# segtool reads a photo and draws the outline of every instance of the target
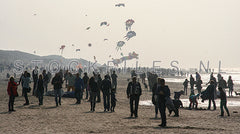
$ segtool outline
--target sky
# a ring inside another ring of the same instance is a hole
[[[153,61],[162,61],[157,64],[161,67],[170,67],[171,61],[178,61],[178,68],[199,68],[200,60],[205,64],[210,61],[210,68],[217,68],[220,59],[222,63],[222,67],[240,67],[239,57],[240,43],[240,1],[238,0],[142,0],[0,0],[0,50],[17,50],[32,53],[32,55],[35,50],[37,55],[61,55],[59,49],[61,45],[66,45],[62,55],[67,58],[81,58],[93,61],[95,55],[98,62],[102,64],[114,58],[120,58],[122,52],[125,56],[134,51],[139,54],[139,60],[135,59],[127,62],[127,66],[135,66],[137,60],[140,66],[153,66]],[[135,22],[131,29],[136,32],[136,36],[127,41],[123,38],[126,34],[125,21],[132,18]],[[119,52],[115,49],[117,41],[125,41],[126,43]],[[111,25],[100,27],[100,22],[106,21]],[[125,7],[114,7],[119,3],[125,3]],[[81,52],[75,52],[76,49],[81,49]],[[87,47],[90,42],[93,47]],[[91,27],[89,31],[85,29]],[[105,37],[109,41],[104,41]]]

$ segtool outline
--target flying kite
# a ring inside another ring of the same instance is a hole
[[[102,23],[101,21],[100,26],[106,25],[107,26],[111,25],[109,24],[105,21],[103,22]]]
[[[107,41],[109,39],[104,39],[104,41]]]
[[[125,43],[124,41],[119,41],[118,40],[116,49],[118,52],[119,48],[121,51],[121,46],[122,48]]]
[[[80,51],[80,49],[76,49],[76,52]]]
[[[127,40],[127,41],[131,38],[137,35],[136,34],[134,31],[129,31],[126,36],[123,37]]]
[[[128,19],[125,23],[126,27],[126,31],[131,30],[131,25],[132,27],[133,23],[135,23],[135,21],[131,19]]]
[[[112,58],[113,61],[112,61],[115,66],[119,66],[117,65],[120,64],[125,61],[135,59],[133,58],[138,59],[139,54],[138,54],[134,52],[131,53],[130,52],[128,56],[124,56],[119,59],[114,59]]]
[[[122,52],[121,55],[122,56],[124,56]]]
[[[89,43],[88,46],[91,47],[92,45],[93,44]]]
[[[74,46],[74,44],[71,45]]]
[[[115,7],[122,7],[120,6],[125,7],[125,4],[123,3],[118,3],[120,4],[115,4]]]
[[[63,45],[60,47],[61,53],[62,55],[64,48],[67,46]]]
[[[86,30],[88,30],[92,27],[87,27]]]

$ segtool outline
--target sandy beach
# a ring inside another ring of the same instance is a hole
[[[62,98],[62,105],[58,107],[55,107],[54,97],[44,96],[43,106],[39,106],[37,98],[29,94],[30,106],[23,106],[24,102],[24,97],[21,96],[21,88],[19,85],[18,92],[20,96],[15,99],[15,108],[16,112],[8,113],[8,96],[6,91],[7,85],[7,80],[0,80],[0,133],[3,134],[23,133],[27,134],[58,133],[102,133],[106,134],[119,133],[177,133],[181,134],[204,133],[214,133],[219,134],[232,133],[234,134],[239,133],[240,118],[240,107],[228,107],[230,111],[231,116],[219,117],[220,113],[220,109],[218,106],[216,111],[202,110],[189,110],[185,108],[180,109],[180,117],[167,116],[167,128],[161,128],[158,126],[161,122],[161,118],[155,119],[154,106],[139,106],[139,118],[130,118],[129,101],[126,95],[127,80],[126,77],[120,77],[118,83],[118,88],[116,96],[117,100],[116,108],[114,113],[108,112],[104,112],[103,102],[96,104],[96,112],[90,112],[90,103],[85,100],[82,101],[82,104],[78,105],[75,104],[76,100],[72,98]],[[173,92],[182,90],[182,83],[171,83],[167,82],[171,90],[171,95],[173,98]],[[142,85],[143,90],[143,94],[140,99],[142,101],[147,100],[151,100],[151,92],[147,91]],[[228,101],[234,100],[235,101],[240,101],[240,97],[234,97],[232,98],[228,98]],[[186,99],[189,97],[183,95],[180,99]],[[53,87],[49,84],[50,90]],[[166,111],[167,115],[168,111]]]

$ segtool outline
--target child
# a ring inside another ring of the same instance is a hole
[[[194,108],[194,104],[195,105],[195,109],[197,109],[198,103],[197,99],[199,96],[199,94],[195,95],[194,96],[194,92],[191,92],[190,96],[189,97],[190,104],[189,105],[189,109]]]
[[[9,97],[9,106],[8,104],[9,108],[9,112],[15,111],[13,105],[14,107],[14,103],[15,97],[17,97],[18,96],[17,89],[18,84],[15,82],[13,77],[11,77],[9,83],[8,81],[8,86],[7,90]]]
[[[114,111],[116,104],[116,100],[117,102],[115,95],[115,88],[112,88],[111,91],[111,112],[116,112]]]
[[[228,115],[229,116],[230,116],[229,111],[226,105],[227,103],[226,94],[223,90],[222,87],[217,88],[219,89],[220,93],[219,99],[220,98],[221,99],[220,103],[221,115],[219,116],[224,116],[224,112],[223,107],[224,107]]]

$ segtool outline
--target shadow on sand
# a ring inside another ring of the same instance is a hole
[[[217,128],[207,128],[199,127],[185,126],[168,126],[164,127],[156,126],[152,128],[157,129],[186,129],[201,130],[212,130],[210,131],[219,130],[223,130],[225,129]]]

